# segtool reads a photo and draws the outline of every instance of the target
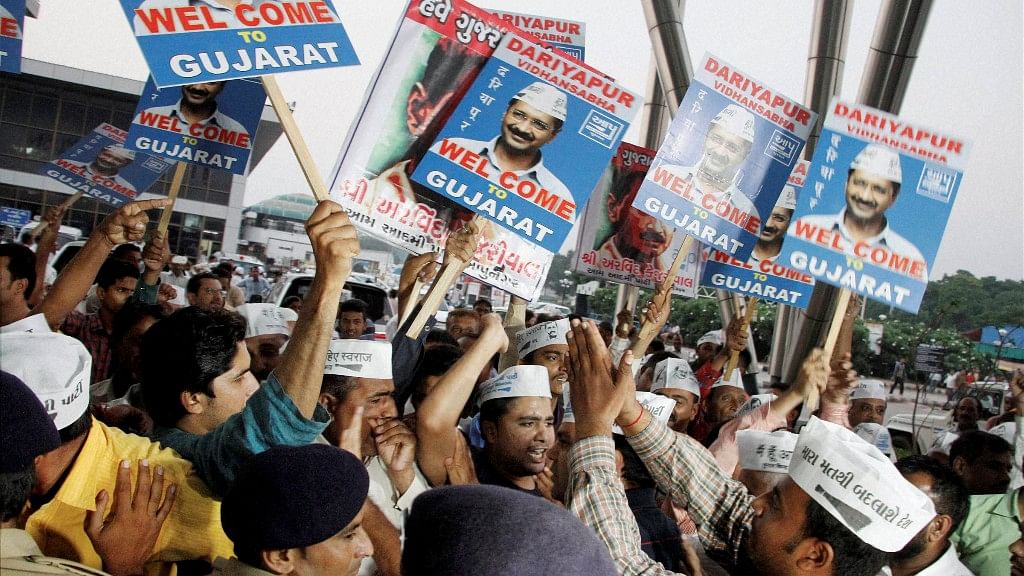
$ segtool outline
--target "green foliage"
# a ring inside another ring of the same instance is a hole
[[[916,351],[919,344],[933,344],[945,347],[944,367],[946,372],[968,369],[977,369],[983,373],[989,373],[993,360],[976,351],[973,342],[965,338],[956,331],[947,328],[933,329],[918,321],[906,321],[895,319],[885,323],[884,333],[880,343],[881,353],[875,361],[880,375],[887,376],[884,370],[889,370],[898,358],[906,358],[912,374],[916,359]]]

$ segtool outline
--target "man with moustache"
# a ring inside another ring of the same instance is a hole
[[[759,262],[763,260],[774,260],[781,251],[782,243],[789,228],[796,205],[796,191],[794,187],[786,185],[770,215],[763,223],[760,234],[750,258],[751,262]]]
[[[224,80],[211,82],[183,85],[181,89],[181,98],[173,105],[156,107],[145,109],[145,113],[174,118],[184,125],[198,124],[202,126],[214,125],[220,128],[222,132],[230,132],[248,136],[248,133],[242,124],[220,111],[216,99],[226,86]],[[132,122],[141,125],[141,113]]]
[[[666,271],[671,263],[663,261],[662,257],[672,242],[674,229],[648,214],[632,206],[637,192],[644,180],[645,172],[631,172],[624,177],[625,182],[613,184],[607,199],[607,216],[615,232],[599,247],[599,262],[607,259],[616,260],[629,259],[644,267],[651,266],[660,271]]]

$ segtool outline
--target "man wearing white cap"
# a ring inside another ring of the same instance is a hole
[[[179,294],[184,293],[187,288],[188,281],[191,275],[185,270],[189,260],[184,255],[173,255],[170,261],[170,270],[161,273],[161,282],[175,286],[179,289]]]
[[[696,358],[691,366],[694,370],[698,369],[715,356],[722,348],[725,343],[725,331],[721,329],[717,329],[704,333],[697,341],[695,347]]]
[[[868,423],[883,424],[887,406],[886,386],[881,381],[872,379],[862,379],[850,393],[849,425],[852,429],[862,423]]]
[[[797,191],[792,185],[785,185],[770,215],[762,224],[761,232],[749,259],[753,262],[759,262],[763,260],[772,260],[781,252],[782,244],[790,225],[792,216],[796,207]]]
[[[3,359],[3,369],[24,382],[39,399],[58,431],[61,446],[35,459],[35,482],[32,493],[32,513],[25,527],[40,546],[44,554],[69,559],[100,570],[102,559],[83,528],[87,514],[96,508],[96,495],[102,490],[114,496],[119,467],[125,462],[143,460],[145,468],[163,476],[177,485],[176,499],[146,567],[155,573],[173,570],[173,563],[185,559],[205,559],[211,562],[218,556],[229,556],[233,547],[221,528],[218,503],[205,484],[198,478],[193,465],[172,450],[163,448],[146,438],[122,432],[93,419],[89,411],[89,377],[92,359],[87,350],[76,339],[57,333],[0,333],[0,355]]]
[[[655,366],[653,381],[651,387],[652,393],[668,397],[676,401],[668,423],[669,427],[679,434],[686,434],[691,420],[696,416],[701,397],[699,384],[693,374],[692,370],[685,360],[677,358],[666,358]]]
[[[839,231],[843,240],[844,253],[855,257],[854,244],[863,242],[869,246],[884,245],[892,253],[910,259],[911,263],[920,262],[922,271],[919,279],[927,280],[928,276],[923,257],[915,245],[894,231],[884,213],[896,202],[902,184],[902,173],[899,154],[888,147],[876,144],[868,144],[855,158],[850,166],[845,191],[846,207],[836,215],[814,215],[805,217],[800,220],[808,225]]]
[[[935,516],[933,502],[898,474],[887,458],[847,430],[813,418],[799,438],[786,476],[770,493],[754,498],[743,485],[723,475],[707,451],[692,439],[652,423],[652,418],[634,399],[629,354],[617,370],[608,371],[609,358],[594,329],[574,326],[570,346],[574,385],[571,389],[578,439],[568,454],[573,477],[569,508],[600,535],[621,573],[655,575],[674,574],[646,558],[640,550],[640,537],[625,512],[627,502],[615,470],[613,442],[610,437],[612,421],[618,423],[662,491],[687,505],[687,510],[699,528],[706,551],[732,564],[732,574],[874,576],[887,561],[887,553],[899,550]]]
[[[532,365],[544,367],[547,372],[550,390],[554,405],[562,394],[568,380],[568,372],[566,364],[568,356],[568,346],[566,340],[566,334],[569,329],[569,319],[563,319],[542,323],[518,332],[515,336],[521,365]]]
[[[264,382],[278,365],[281,353],[291,333],[283,308],[267,303],[242,304],[234,310],[246,320],[245,343],[250,356],[250,370],[259,382]]]
[[[756,128],[753,114],[737,104],[729,104],[712,119],[705,138],[699,164],[692,166],[664,165],[665,170],[675,175],[688,180],[693,189],[691,196],[699,200],[705,193],[711,193],[720,201],[728,201],[736,208],[756,218],[760,216],[751,201],[737,186],[742,176],[740,170],[750,154],[754,141]]]
[[[500,176],[506,172],[513,172],[519,181],[530,180],[557,197],[571,201],[573,196],[566,186],[544,164],[540,148],[556,139],[567,117],[568,101],[565,93],[544,82],[536,81],[522,89],[510,100],[502,121],[500,134],[490,141],[482,141],[459,138],[448,138],[449,142],[461,146],[486,158],[488,162],[485,169],[491,180],[497,184]],[[432,146],[432,151],[439,151],[441,142]]]
[[[474,467],[480,483],[498,485],[543,496],[537,476],[545,472],[548,451],[554,443],[554,421],[548,372],[543,366],[519,365],[510,367],[480,387],[478,400],[484,448],[480,450],[473,448]],[[417,412],[417,431],[420,441],[417,445],[417,459],[424,474],[434,486],[443,485],[449,477],[444,462],[454,457],[457,444],[467,442],[456,426],[464,406],[473,393],[477,376],[494,354],[505,349],[509,342],[497,314],[483,315],[481,335],[475,344],[444,374],[431,393],[424,399]]]

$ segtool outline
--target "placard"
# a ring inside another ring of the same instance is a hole
[[[916,314],[927,286],[929,274],[967,164],[970,142],[866,106],[844,102],[836,98],[831,102],[809,174],[807,187],[801,196],[779,260],[792,269],[808,273],[819,280],[848,290]]]
[[[623,142],[604,173],[585,208],[578,233],[573,268],[576,272],[587,276],[653,290],[664,278],[686,236],[631,205],[655,155],[656,151]],[[694,298],[698,286],[700,243],[691,243],[691,251],[680,268],[673,286],[673,294]]]
[[[195,2],[180,0],[121,0],[122,7],[157,86],[164,87],[192,83],[227,80],[279,73],[359,64],[356,54],[336,12],[329,1],[323,0],[242,0],[232,8],[217,2]]]
[[[262,84],[251,80],[236,80],[191,84],[159,90],[151,77],[140,99],[127,139],[129,147],[169,159],[193,163],[242,175],[246,173],[248,162],[266,99]]]
[[[816,120],[816,113],[715,56],[706,53],[650,170],[634,202],[634,206],[706,244],[741,261],[748,259],[758,238],[763,220],[771,211],[797,161]]]
[[[15,73],[20,73],[21,67],[21,58],[25,10],[25,0],[0,0],[0,71]]]
[[[491,10],[495,15],[521,30],[530,33],[535,37],[581,61],[585,60],[585,42],[586,26],[585,22],[495,10]]]
[[[125,148],[124,144],[127,132],[109,124],[101,124],[58,158],[43,167],[41,173],[91,197],[116,207],[132,201],[141,193],[148,189],[172,163],[163,159]]]
[[[763,300],[777,302],[804,309],[808,306],[815,281],[809,274],[786,268],[776,260],[791,222],[800,190],[804,184],[810,163],[802,159],[790,175],[787,183],[775,206],[762,225],[761,232],[749,259],[744,262],[718,250],[706,249],[706,260],[701,284],[718,289],[722,289]]]

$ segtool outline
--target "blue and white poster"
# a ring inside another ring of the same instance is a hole
[[[775,206],[762,225],[761,232],[750,258],[745,262],[722,252],[709,248],[701,284],[718,289],[722,289],[767,301],[777,302],[804,309],[808,306],[815,281],[807,272],[794,271],[776,261],[793,218],[799,191],[805,182],[810,163],[802,159],[791,174]]]
[[[244,175],[266,98],[262,85],[257,81],[244,79],[191,84],[159,90],[151,77],[140,100],[127,139],[127,147],[173,160],[189,162]]]
[[[109,124],[101,124],[58,158],[43,167],[42,173],[77,191],[81,191],[94,198],[116,207],[135,200],[137,196],[149,188],[172,163],[166,160],[126,148],[124,144],[127,132]]]
[[[634,201],[634,206],[706,244],[741,261],[748,259],[758,238],[763,220],[771,211],[796,164],[816,119],[815,113],[719,58],[706,53],[653,164]]]
[[[25,10],[25,0],[0,0],[0,71],[15,73],[20,73],[21,58]]]
[[[413,180],[553,253],[559,250],[641,104],[641,98],[581,64],[510,33],[504,38],[412,175]]]
[[[786,267],[812,275],[817,279],[913,313],[919,309],[936,255],[968,161],[970,142],[872,108],[833,99],[814,156],[812,165],[779,259]]]
[[[156,83],[160,87],[258,76],[262,75],[359,64],[358,58],[339,17],[329,1],[322,0],[242,0],[232,7],[216,2],[193,2],[189,0],[121,0],[121,4]]]

